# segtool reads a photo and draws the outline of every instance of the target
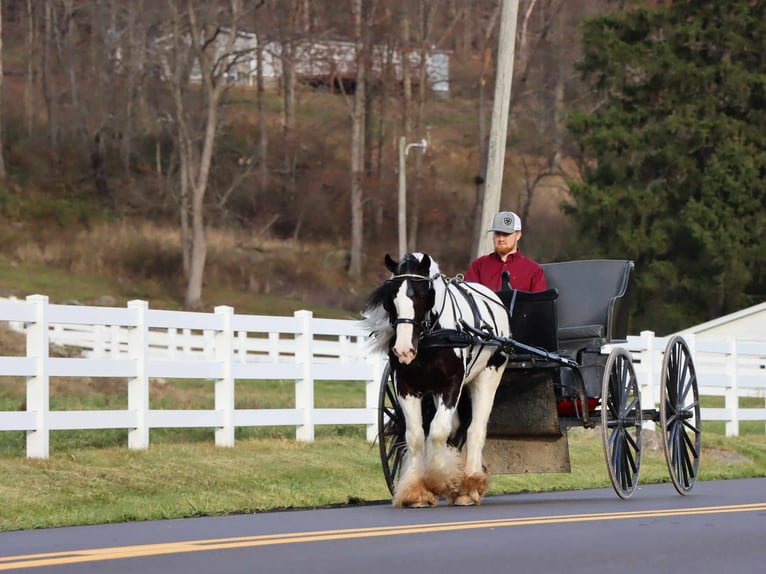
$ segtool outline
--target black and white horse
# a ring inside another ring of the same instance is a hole
[[[465,505],[480,504],[488,488],[489,478],[482,466],[482,452],[486,438],[486,428],[496,392],[508,360],[496,344],[466,332],[465,325],[503,337],[510,337],[509,314],[496,294],[481,284],[449,280],[442,275],[437,264],[425,253],[406,254],[398,263],[387,254],[384,262],[393,275],[371,294],[364,314],[366,324],[378,349],[387,352],[398,399],[406,421],[406,455],[400,478],[394,489],[393,505],[399,507],[433,506],[443,497],[451,504]],[[459,420],[458,405],[471,404],[470,411]],[[423,410],[423,400],[433,401],[433,409]],[[433,412],[432,421],[424,420],[424,412]],[[463,395],[464,388],[469,391],[470,401]],[[460,451],[456,446],[462,443],[461,435],[466,439]]]

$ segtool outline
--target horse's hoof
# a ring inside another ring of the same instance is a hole
[[[416,502],[409,505],[408,508],[428,508],[432,507],[436,505],[436,502],[428,501],[418,501],[420,502]]]
[[[467,495],[459,495],[455,500],[454,504],[457,506],[471,506],[475,504],[471,496]]]
[[[395,494],[393,501],[393,506],[401,508],[422,508],[436,506],[438,499],[434,494],[427,490],[423,489],[415,489]]]

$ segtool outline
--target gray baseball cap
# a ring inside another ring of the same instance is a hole
[[[487,232],[498,232],[510,234],[516,231],[521,231],[521,221],[518,215],[510,211],[503,211],[496,214],[494,218],[492,227]]]

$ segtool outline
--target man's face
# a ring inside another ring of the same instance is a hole
[[[495,250],[498,255],[504,256],[514,252],[517,250],[517,243],[521,233],[517,231],[509,234],[498,232],[493,232],[493,241]]]

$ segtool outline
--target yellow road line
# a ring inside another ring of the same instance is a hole
[[[463,530],[598,521],[654,518],[762,511],[766,511],[766,502],[749,504],[622,512],[547,516],[419,524],[286,533],[139,545],[75,550],[47,553],[0,557],[0,570],[18,569],[78,563],[201,551],[323,541]]]

